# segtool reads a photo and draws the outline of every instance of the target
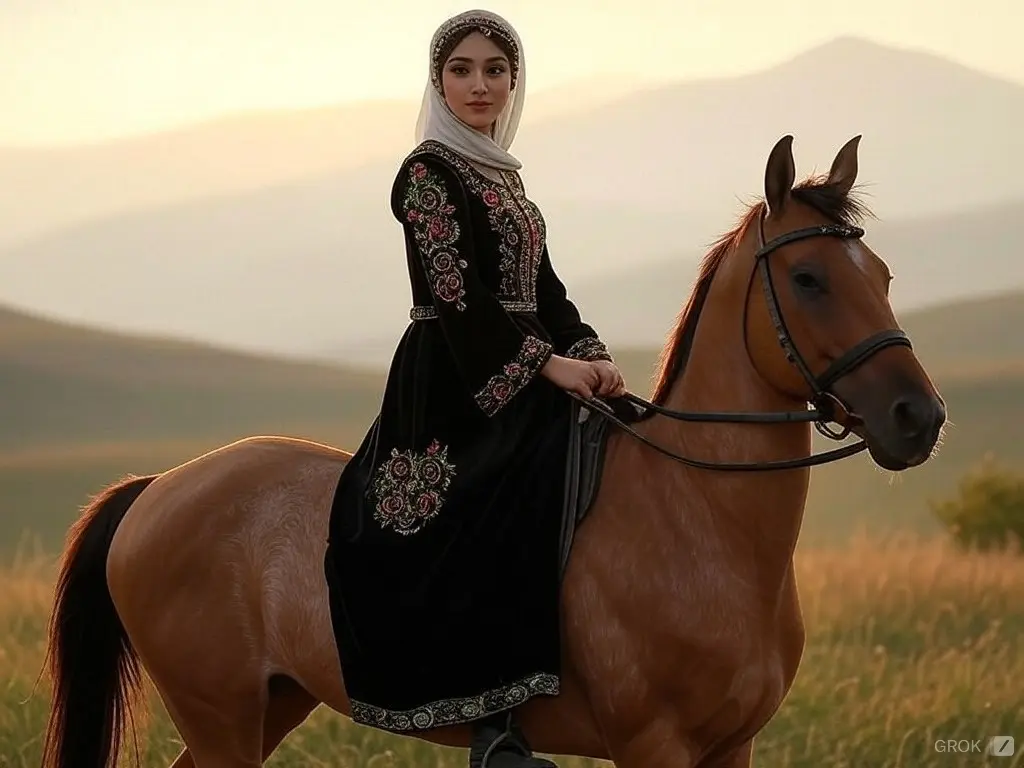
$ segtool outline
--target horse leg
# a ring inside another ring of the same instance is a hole
[[[266,760],[287,736],[296,728],[301,725],[318,704],[318,700],[290,678],[274,678],[271,682],[271,692],[263,724],[263,759]]]
[[[302,723],[318,704],[317,700],[291,680],[283,680],[279,686],[274,679],[263,722],[263,737],[262,760],[267,760],[288,734]],[[169,768],[199,768],[190,749],[186,748],[177,757]],[[223,763],[233,765],[237,763]]]
[[[698,751],[680,732],[673,718],[667,716],[653,720],[637,732],[624,739],[618,738],[609,747],[610,757],[616,768],[696,768],[694,756]]]
[[[228,689],[215,696],[204,695],[184,687],[170,687],[154,677],[153,682],[159,690],[169,716],[187,747],[172,764],[172,768],[257,768],[263,765],[264,719],[268,701],[266,689],[262,687]]]
[[[652,723],[622,746],[612,750],[612,760],[617,768],[750,768],[752,764],[753,740],[748,741],[723,753],[704,760],[695,760],[693,756],[699,752],[696,746],[683,737],[669,719],[661,719]]]
[[[742,744],[721,755],[717,755],[708,761],[703,761],[699,764],[699,768],[748,768],[752,765],[753,751],[753,739]]]

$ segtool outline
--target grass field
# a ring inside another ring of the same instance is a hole
[[[935,768],[1024,765],[1024,686],[1024,557],[966,554],[949,550],[942,541],[911,537],[882,540],[854,538],[844,547],[801,551],[798,557],[798,577],[808,630],[807,650],[793,691],[758,742],[755,765],[761,768]],[[51,585],[50,564],[27,559],[0,573],[0,702],[0,768],[38,766],[39,742],[47,711],[47,681],[30,697],[41,664]],[[351,725],[344,718],[321,708],[277,750],[269,766],[371,768],[455,768],[466,764],[462,751],[435,748]],[[168,766],[179,748],[175,731],[155,700],[150,722],[141,736],[145,768]],[[982,740],[998,735],[1017,735],[1018,755],[1012,759],[935,752],[937,739]],[[563,768],[601,765],[592,761],[560,759]]]
[[[984,453],[993,453],[1008,467],[1024,468],[1024,447],[1016,428],[1024,422],[1024,337],[1014,331],[1024,323],[1024,296],[1019,294],[914,314],[904,320],[917,350],[947,400],[951,423],[941,453],[924,467],[893,477],[877,470],[864,455],[814,471],[797,563],[809,635],[804,662],[793,692],[759,742],[756,765],[770,768],[1024,765],[1024,757],[1011,760],[935,752],[936,739],[976,740],[1006,734],[1024,743],[1024,640],[1024,558],[955,553],[935,540],[877,538],[895,529],[929,537],[937,527],[927,508],[927,498],[945,494]],[[49,613],[52,558],[79,506],[95,491],[123,474],[158,471],[245,435],[273,433],[300,436],[354,449],[371,419],[384,383],[382,373],[264,359],[177,341],[126,337],[66,326],[0,310],[0,534],[0,768],[36,766],[47,704],[46,685],[29,697],[41,664],[43,631]],[[357,728],[329,712],[317,711],[269,762],[271,766],[441,767],[465,765],[464,754]],[[144,740],[144,766],[167,766],[178,749],[174,730],[157,704]],[[647,395],[657,350],[615,350],[632,390]],[[31,556],[14,556],[26,532],[38,546]],[[562,767],[582,768],[590,762],[566,759]],[[869,531],[871,538],[850,538],[857,530]]]

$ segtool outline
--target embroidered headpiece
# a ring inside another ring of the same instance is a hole
[[[474,31],[478,31],[488,37],[497,36],[501,41],[504,48],[511,52],[511,87],[515,88],[520,62],[520,52],[516,37],[513,32],[497,19],[481,15],[460,15],[450,19],[437,30],[431,50],[431,80],[436,89],[441,93],[441,69],[445,62],[441,59],[447,55],[451,48],[450,44],[453,38],[459,38]]]

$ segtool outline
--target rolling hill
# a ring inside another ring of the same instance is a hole
[[[737,200],[760,193],[766,153],[781,134],[793,132],[800,175],[826,167],[838,147],[854,133],[862,133],[861,178],[884,225],[903,227],[908,236],[891,240],[894,257],[936,261],[942,286],[950,287],[964,257],[979,267],[980,283],[1013,284],[1021,238],[1007,227],[1024,199],[1024,180],[1012,163],[1024,117],[1024,89],[931,56],[843,38],[758,74],[653,87],[534,121],[516,141],[531,194],[545,209],[555,261],[568,281],[615,276],[626,263],[635,274],[673,254],[682,264],[735,219]],[[168,333],[272,353],[350,348],[377,337],[392,338],[404,323],[407,298],[399,234],[386,205],[395,163],[408,145],[405,138],[382,159],[368,150],[327,156],[318,174],[314,149],[288,154],[288,146],[312,147],[340,133],[338,112],[307,114],[214,125],[190,135],[119,143],[65,155],[34,154],[6,181],[0,160],[0,218],[13,230],[42,211],[80,223],[62,230],[52,230],[0,252],[0,302],[93,325]],[[582,296],[603,328],[625,327],[606,301]],[[393,127],[402,120],[382,114],[381,148],[408,130]],[[929,280],[914,279],[915,304],[947,298],[948,293],[929,295]],[[82,222],[84,204],[102,198],[104,215]],[[622,343],[649,343],[639,336],[622,335]],[[124,213],[142,199],[151,207]],[[365,136],[349,146],[369,147]]]
[[[911,339],[916,354],[929,371],[946,381],[968,381],[1011,374],[1024,368],[1024,334],[1017,331],[1024,328],[1024,289],[997,293],[990,296],[953,301],[900,315],[899,322]],[[637,393],[649,393],[660,347],[620,346],[615,359],[634,376],[627,384]]]
[[[335,178],[291,189],[180,205],[172,209],[87,224],[0,254],[0,299],[9,305],[87,324],[182,336],[264,353],[310,355],[378,364],[386,361],[407,320],[409,297],[400,230],[394,220],[377,230],[360,225],[383,209],[390,180],[365,178],[364,188],[374,193],[349,205],[340,217],[331,200],[345,194]],[[596,205],[563,205],[551,216],[551,249],[557,267],[584,313],[610,342],[627,346],[656,344],[689,294],[702,250],[680,250],[680,243],[707,241],[733,223],[723,218],[717,228],[654,210],[606,208]],[[866,240],[894,270],[893,303],[899,311],[1024,285],[1023,236],[1016,222],[1024,215],[1024,197],[1021,202],[928,218],[868,221]],[[677,238],[668,223],[704,233],[689,240]]]
[[[0,311],[0,397],[5,411],[0,434],[0,451],[33,451],[51,447],[171,439],[221,439],[256,431],[311,430],[320,435],[336,435],[351,424],[362,424],[377,402],[382,381],[381,372],[335,367],[322,364],[272,360],[183,341],[106,333],[47,320],[6,309]]]
[[[375,411],[384,380],[381,372],[259,357],[178,340],[113,334],[54,322],[7,310],[0,312],[0,401],[5,405],[0,430],[0,558],[13,551],[23,531],[36,531],[47,550],[57,546],[76,510],[90,494],[124,473],[158,471],[248,434],[273,433],[307,437],[354,450]],[[834,540],[862,525],[932,527],[924,499],[947,491],[966,468],[988,450],[1015,466],[1024,467],[1024,443],[1017,439],[1016,426],[1024,422],[1024,342],[1015,331],[1024,319],[1024,292],[985,300],[958,303],[908,315],[905,322],[919,353],[946,397],[952,422],[942,452],[926,466],[898,476],[893,483],[863,456],[814,470],[804,536],[807,541]],[[657,349],[615,349],[631,390],[646,396]]]
[[[0,309],[0,401],[4,404],[0,427],[0,555],[9,554],[23,531],[40,531],[47,547],[56,546],[76,508],[94,491],[124,473],[157,471],[245,435],[265,433],[293,435],[353,448],[361,438],[377,406],[384,379],[380,372],[267,359],[178,340],[106,333]]]

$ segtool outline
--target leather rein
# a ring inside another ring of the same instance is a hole
[[[885,347],[900,345],[912,348],[909,338],[901,329],[884,330],[861,341],[832,362],[822,374],[815,376],[794,344],[782,314],[768,264],[768,257],[782,246],[809,238],[827,236],[854,239],[864,236],[864,229],[840,224],[827,224],[799,229],[779,236],[766,243],[764,237],[764,213],[758,220],[758,249],[755,255],[755,271],[751,272],[747,295],[755,273],[760,274],[765,301],[779,343],[790,363],[795,366],[811,389],[810,408],[800,411],[778,412],[700,412],[678,411],[656,405],[628,391],[622,398],[640,408],[680,421],[726,423],[786,424],[812,422],[821,434],[836,441],[844,439],[850,432],[849,424],[838,432],[826,423],[834,420],[838,409],[846,415],[848,423],[857,419],[851,408],[830,389],[837,381]],[[817,466],[854,455],[866,449],[866,442],[862,440],[848,446],[801,458],[745,463],[714,463],[682,456],[654,443],[621,420],[607,404],[595,398],[589,400],[571,392],[571,396],[588,408],[595,408],[602,416],[637,439],[660,453],[685,465],[700,469],[734,471],[767,471]],[[746,306],[745,302],[743,337],[746,342]]]

